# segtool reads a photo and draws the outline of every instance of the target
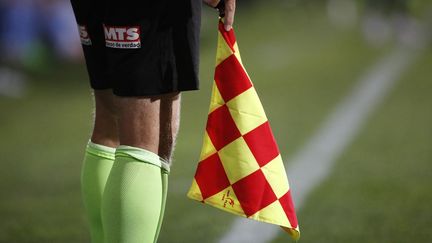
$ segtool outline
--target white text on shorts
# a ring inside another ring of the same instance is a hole
[[[139,26],[126,27],[124,26],[110,26],[104,25],[105,41],[106,47],[122,49],[136,49],[141,48],[140,31]]]

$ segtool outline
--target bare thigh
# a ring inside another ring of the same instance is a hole
[[[94,93],[95,108],[94,121],[94,126],[91,138],[92,142],[103,145],[111,147],[117,147],[119,143],[118,135],[116,107],[114,101],[114,95],[112,94],[112,90],[95,90]]]
[[[115,97],[115,103],[117,108],[119,140],[121,144],[145,149],[155,153],[166,160],[170,160],[173,148],[179,127],[180,105],[180,93],[171,93],[163,95],[147,97]]]
[[[178,92],[166,97],[161,100],[160,113],[160,125],[161,123],[159,138],[159,155],[167,161],[171,163],[171,159],[178,133],[180,124],[180,118],[181,96]]]

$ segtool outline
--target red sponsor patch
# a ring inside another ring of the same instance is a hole
[[[106,47],[122,49],[134,49],[141,48],[141,39],[140,41],[141,36],[140,27],[138,26],[110,26],[104,25],[104,30]]]

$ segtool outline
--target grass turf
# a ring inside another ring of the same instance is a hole
[[[432,89],[431,75],[432,53],[430,49],[423,53],[421,60],[416,63],[408,73],[404,74],[393,92],[376,112],[351,146],[339,159],[330,177],[314,191],[308,199],[304,209],[298,214],[303,237],[300,242],[430,242],[432,238],[432,232],[429,227],[432,223],[432,212],[430,208],[432,197],[430,190],[432,183],[432,129],[430,125],[432,121],[432,97],[430,93]],[[286,242],[285,236],[281,236],[273,242]]]
[[[0,129],[1,133],[0,186],[1,191],[0,212],[0,242],[90,242],[79,191],[79,176],[83,150],[91,128],[91,100],[86,82],[86,75],[83,67],[55,65],[49,74],[32,75],[29,93],[24,98],[16,100],[0,98]],[[262,6],[245,10],[239,9],[236,21],[236,30],[243,61],[259,93],[284,157],[294,153],[304,142],[335,104],[340,100],[356,79],[379,54],[365,45],[356,30],[339,30],[330,25],[321,9],[313,7],[293,8],[281,5],[277,8]],[[228,228],[233,216],[189,200],[185,195],[192,179],[199,154],[208,106],[214,63],[216,32],[216,20],[204,19],[202,63],[201,67],[202,91],[188,93],[183,96],[183,117],[171,180],[169,199],[160,242],[213,242]],[[308,224],[314,220],[322,218],[314,214],[300,214],[300,221],[304,234],[304,239],[308,240]],[[338,198],[334,198],[330,203],[338,203]],[[399,195],[396,190],[392,195]]]

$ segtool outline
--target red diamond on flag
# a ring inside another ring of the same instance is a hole
[[[245,213],[248,217],[254,214],[272,203],[277,200],[277,198],[270,185],[267,181],[262,171],[258,170],[253,173],[238,181],[232,185],[236,195]]]
[[[262,167],[275,158],[280,154],[275,140],[271,130],[268,122],[266,122],[244,135],[243,137],[248,145],[258,164]]]
[[[285,195],[280,198],[279,200],[293,228],[297,228],[298,224],[297,218],[294,209],[294,205],[292,200],[291,193],[289,190]]]
[[[236,55],[232,55],[217,66],[215,73],[215,81],[220,93],[226,103],[227,102],[237,96],[253,86],[248,76],[235,56]]]
[[[207,127],[207,132],[213,144],[218,151],[225,146],[241,136],[241,134],[236,125],[231,115],[227,106],[223,105],[215,110],[209,114],[208,118]]]
[[[202,161],[198,164],[196,180],[202,194],[203,200],[221,191],[230,185],[229,181],[224,170],[223,166],[217,153],[215,153],[206,159]]]

